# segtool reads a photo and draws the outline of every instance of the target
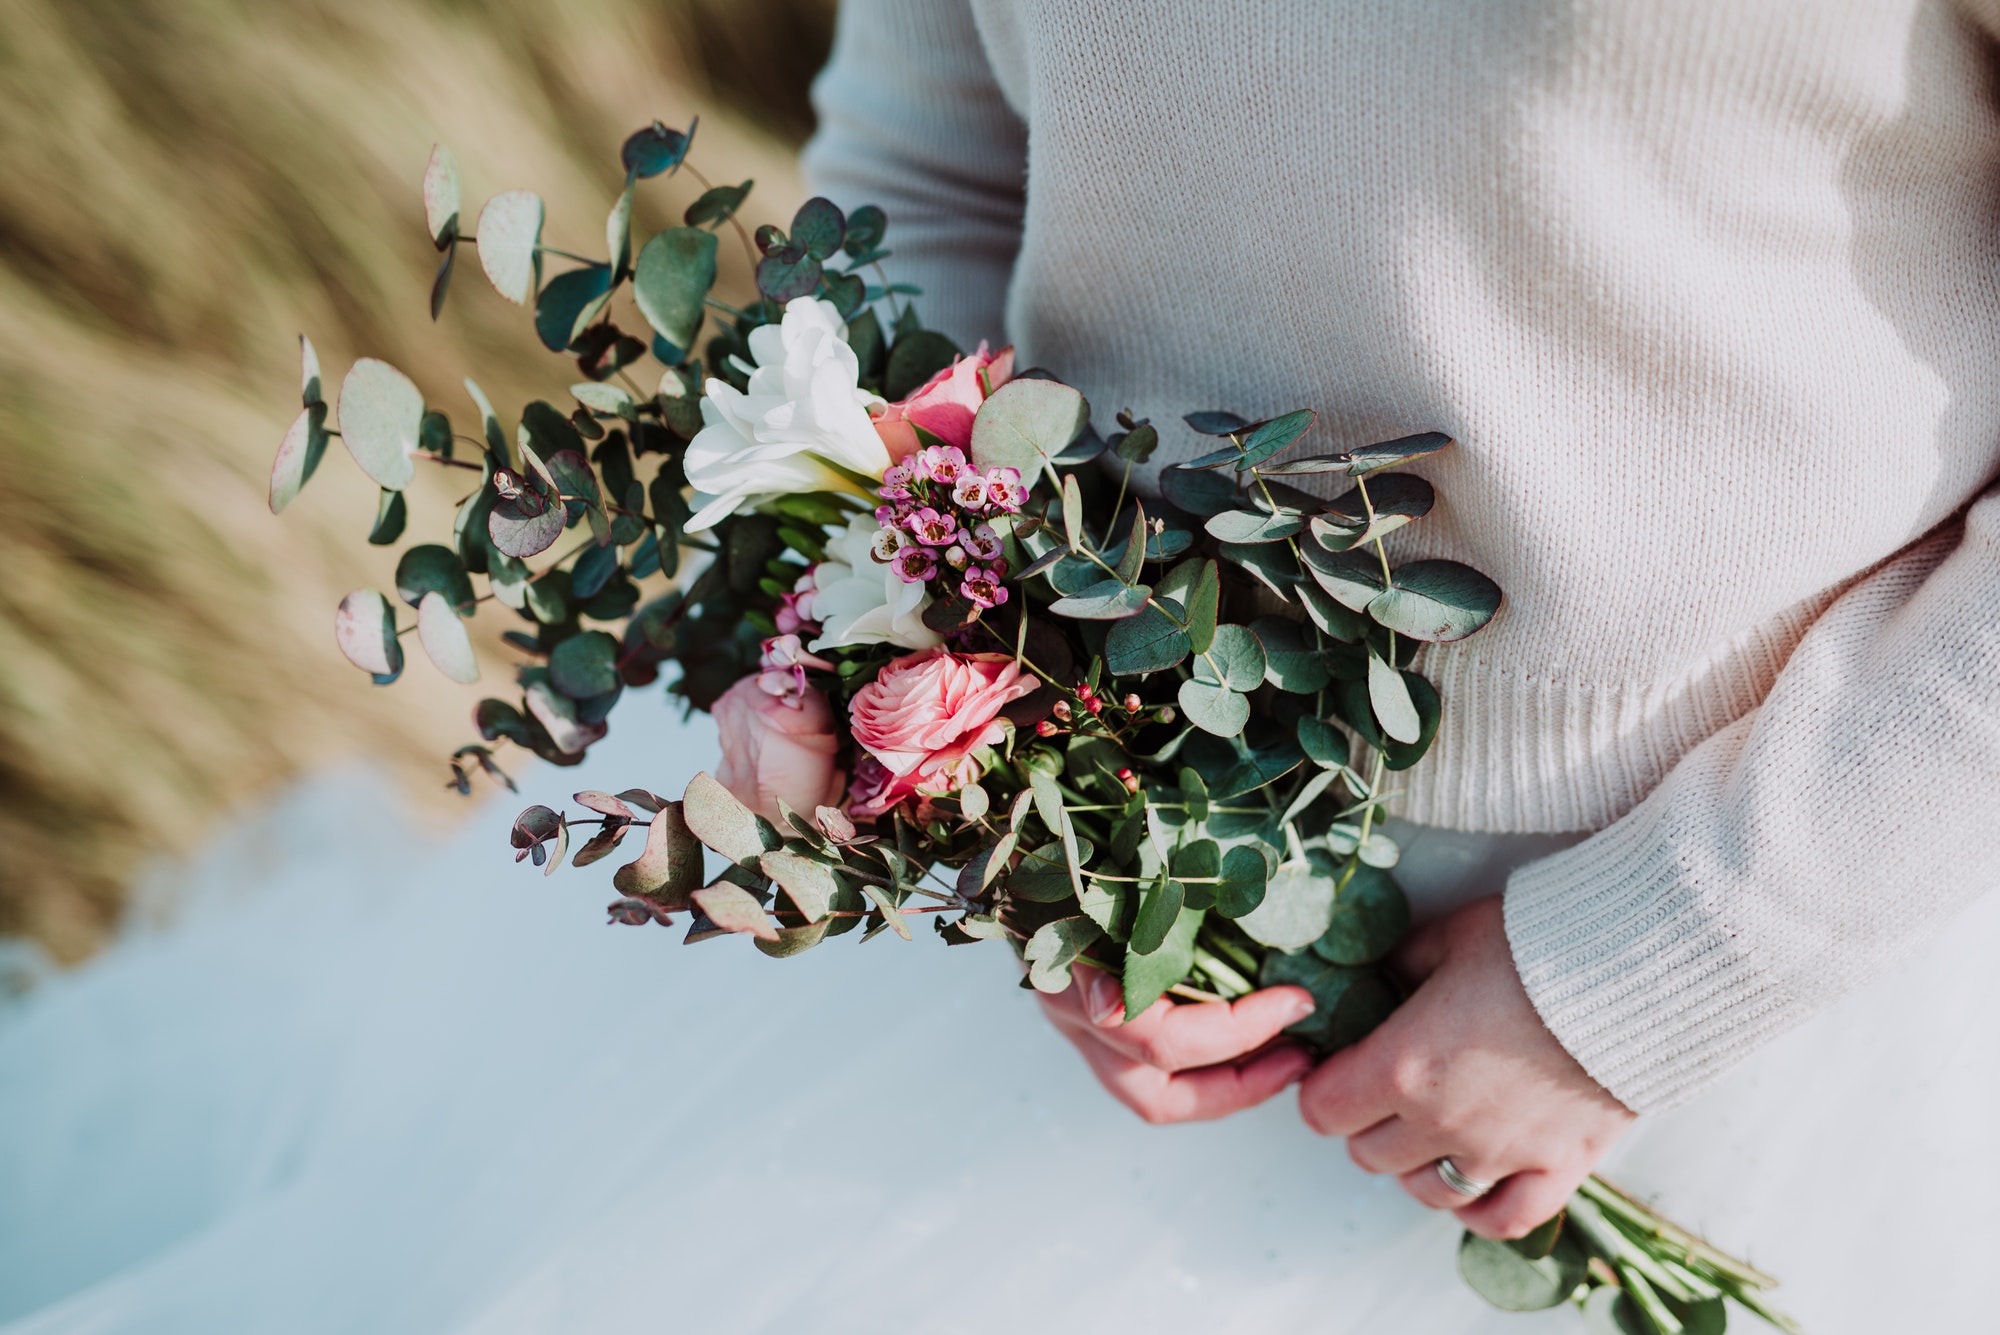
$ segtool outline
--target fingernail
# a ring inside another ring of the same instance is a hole
[[[1288,1009],[1289,1018],[1287,1023],[1295,1023],[1304,1019],[1313,1014],[1316,1008],[1314,1001],[1309,997],[1295,997],[1291,999]]]
[[[1122,1012],[1122,990],[1117,981],[1107,974],[1094,971],[1088,986],[1087,1004],[1093,1024],[1105,1025]]]

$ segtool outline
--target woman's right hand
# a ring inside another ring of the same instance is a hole
[[[1037,994],[1051,1022],[1076,1046],[1106,1090],[1147,1122],[1157,1124],[1217,1119],[1263,1102],[1301,1078],[1314,1065],[1310,1056],[1299,1044],[1278,1037],[1281,1030],[1312,1013],[1312,996],[1298,987],[1269,987],[1230,1002],[1176,1004],[1164,998],[1126,1024],[1120,980],[1099,970],[1077,964],[1071,987],[1060,994]]]

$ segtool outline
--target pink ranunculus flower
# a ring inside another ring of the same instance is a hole
[[[824,694],[811,686],[784,697],[767,692],[754,674],[738,681],[715,702],[712,710],[720,735],[722,758],[715,777],[742,802],[770,820],[779,820],[778,800],[803,813],[824,805],[838,805],[847,783],[836,763],[838,740],[833,732],[833,712]]]
[[[1037,683],[1005,654],[959,654],[940,646],[893,660],[850,701],[850,727],[855,740],[885,772],[864,784],[858,784],[849,810],[859,817],[878,817],[913,795],[946,793],[964,787],[980,775],[974,752],[1004,741],[1008,725],[998,716],[1006,705],[1035,691]]]
[[[969,450],[974,417],[987,396],[1011,378],[1015,353],[1011,346],[992,354],[984,341],[973,355],[960,357],[903,400],[878,411],[872,420],[892,460],[900,462],[918,451],[920,444],[915,428],[921,427],[925,432],[962,450]]]

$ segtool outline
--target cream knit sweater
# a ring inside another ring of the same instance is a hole
[[[1256,416],[1315,406],[1319,449],[1443,429],[1459,446],[1422,464],[1442,501],[1398,555],[1456,557],[1492,574],[1507,592],[1503,613],[1476,639],[1426,653],[1447,703],[1445,731],[1409,786],[1409,818],[1467,830],[1600,832],[1511,878],[1505,916],[1519,972],[1548,1026],[1602,1085],[1639,1112],[1667,1107],[1906,952],[2000,878],[2000,497],[1981,499],[2000,466],[2000,120],[1995,98],[2000,0],[1983,17],[1939,0],[1571,0],[1498,4],[1448,0],[848,0],[807,163],[822,190],[888,210],[895,276],[924,285],[926,315],[964,342],[1003,336],[1089,394],[1101,417],[1127,404],[1162,427],[1164,463],[1198,448],[1178,416],[1212,406]]]

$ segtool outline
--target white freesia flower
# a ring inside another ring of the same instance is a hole
[[[858,387],[858,361],[845,340],[845,327],[836,307],[823,300],[801,297],[788,303],[781,323],[753,329],[747,340],[756,365],[744,394],[719,379],[708,379],[701,407],[704,424],[685,454],[686,477],[697,493],[687,532],[703,531],[729,515],[783,495],[819,491],[862,493],[861,488],[830,466],[830,462],[871,479],[879,479],[890,465],[889,453],[872,425],[868,408],[881,400]]]
[[[827,541],[827,558],[813,568],[809,614],[823,626],[823,633],[808,646],[814,652],[838,646],[886,642],[917,651],[941,644],[944,638],[923,624],[922,613],[931,601],[923,584],[903,582],[890,565],[873,560],[879,534],[887,544],[901,536],[883,528],[871,514],[861,514]]]

